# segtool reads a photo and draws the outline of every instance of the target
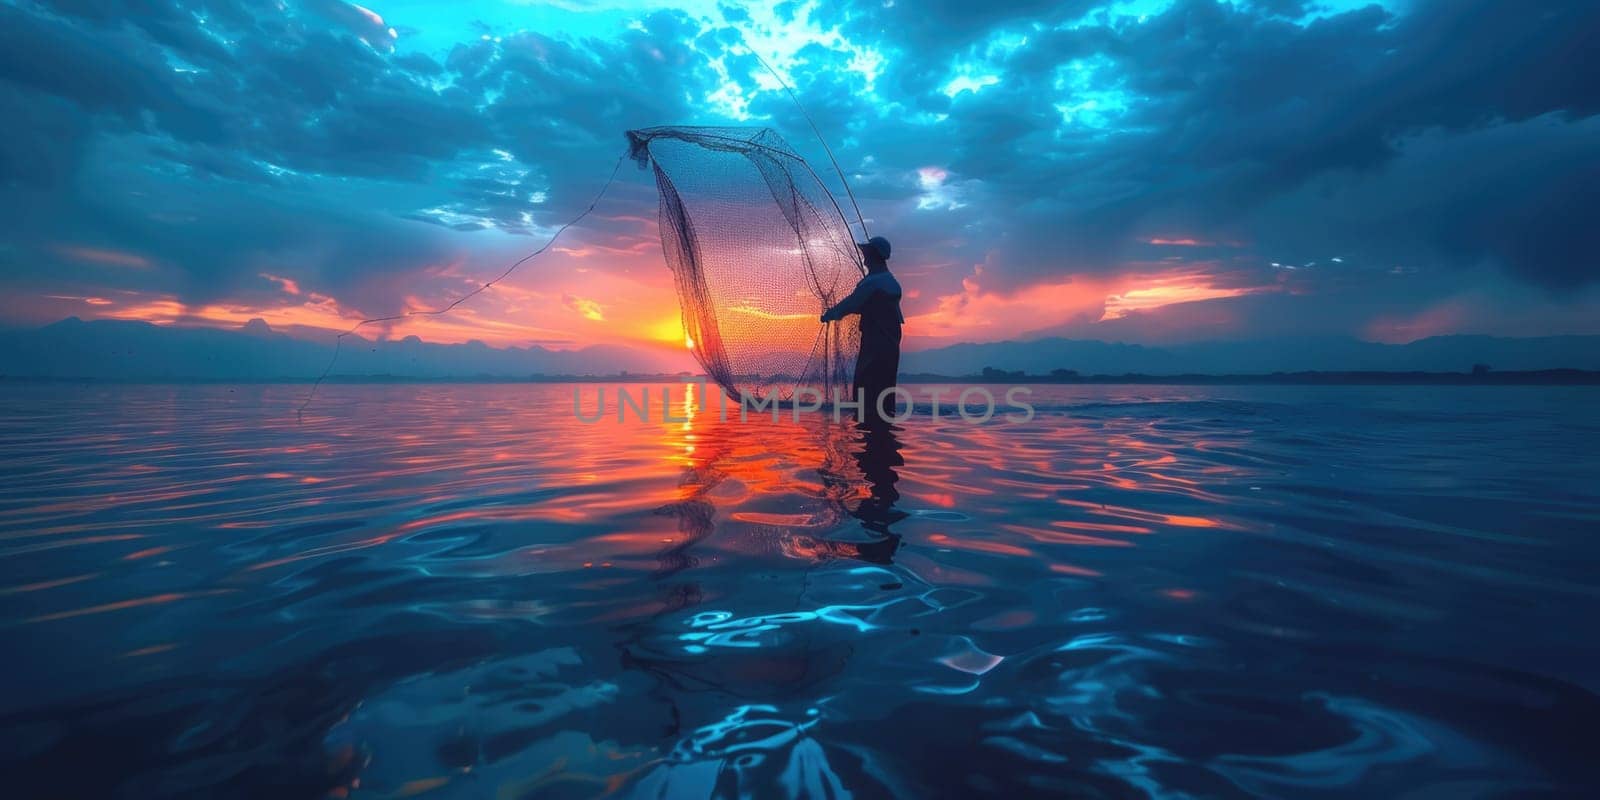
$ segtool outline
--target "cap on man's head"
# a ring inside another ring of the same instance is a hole
[[[857,243],[858,248],[862,250],[864,254],[875,254],[886,261],[890,258],[891,248],[890,242],[885,238],[881,236],[875,236],[862,243]]]

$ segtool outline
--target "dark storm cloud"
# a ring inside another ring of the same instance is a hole
[[[125,126],[139,128],[155,126],[187,133],[203,132],[206,128],[202,111],[182,95],[181,89],[162,76],[162,50],[147,38],[127,29],[84,31],[64,21],[30,13],[14,6],[0,7],[0,73],[15,90],[36,92],[70,101],[87,113],[104,115]]]
[[[481,110],[496,145],[537,170],[528,179],[551,187],[546,212],[557,219],[573,214],[586,204],[624,148],[624,130],[661,124],[692,122],[705,116],[689,99],[701,96],[718,81],[706,60],[722,46],[713,39],[700,38],[700,25],[675,12],[658,12],[612,39],[565,40],[527,31],[495,41],[480,41],[457,45],[444,62],[464,91],[474,96],[498,98]],[[503,205],[504,198],[490,192],[482,196],[496,221],[515,228],[517,214],[527,206]]]
[[[302,123],[317,110],[286,87],[264,81],[213,36],[239,36],[238,50],[248,52],[262,32],[284,23],[232,17],[241,26],[216,33],[195,30],[198,18],[153,6],[144,14],[114,13],[102,4],[59,4],[54,13],[6,8],[0,36],[0,103],[26,123],[0,136],[0,223],[13,246],[12,279],[25,281],[30,270],[55,279],[91,281],[106,287],[174,294],[190,304],[237,297],[241,289],[259,284],[262,267],[321,278],[323,292],[366,274],[443,260],[447,251],[418,226],[353,208],[331,208],[294,169],[321,169],[336,162],[346,174],[401,169],[429,157],[452,155],[435,134],[427,143],[379,137],[387,95],[376,86],[308,132]],[[304,63],[325,63],[338,48],[322,33],[282,38],[277,52]],[[61,255],[88,250],[116,254],[109,263]],[[333,154],[340,140],[364,139],[352,154]],[[149,265],[136,273],[106,266],[118,261]],[[351,131],[349,121],[365,114],[370,129]],[[392,307],[395,292],[372,303]],[[226,13],[209,23],[220,29]]]
[[[1573,286],[1596,279],[1594,243],[1581,221],[1600,210],[1590,177],[1600,158],[1600,140],[1574,136],[1583,120],[1600,110],[1600,73],[1585,49],[1600,33],[1600,6],[1586,2],[1419,2],[1397,16],[1375,6],[1302,24],[1295,4],[1271,3],[1238,8],[1203,0],[1182,0],[1143,21],[1059,5],[1030,21],[1008,4],[984,5],[958,29],[918,22],[919,4],[855,3],[829,12],[850,31],[879,33],[892,58],[880,82],[908,111],[949,114],[936,126],[911,127],[890,147],[880,138],[870,150],[899,171],[933,163],[981,184],[982,226],[1006,248],[1000,261],[1014,283],[1070,266],[1115,266],[1142,236],[1195,232],[1281,246],[1297,258],[1325,256],[1279,236],[1277,203],[1312,186],[1330,198],[1360,189],[1378,200],[1360,209],[1296,201],[1299,213],[1350,220],[1347,231],[1323,231],[1317,246],[1366,250],[1374,259],[1422,259],[1441,268],[1491,261],[1528,280],[1550,286]],[[1472,198],[1457,197],[1446,167],[1420,187],[1407,161],[1442,159],[1422,151],[1445,147],[1464,160],[1454,166],[1473,174]],[[1088,96],[1125,104],[1094,126],[1064,121],[1054,104]],[[1001,78],[994,86],[949,97],[942,90],[957,63],[975,64]],[[1503,128],[1495,149],[1452,147],[1453,140]],[[1359,239],[1405,211],[1405,228],[1380,242]],[[1088,66],[1085,86],[1061,87],[1061,69]],[[1002,36],[1027,36],[1026,44],[995,53]],[[1386,191],[1411,203],[1383,202]],[[1550,124],[1519,124],[1546,115]]]
[[[614,39],[570,41],[528,33],[493,41],[473,39],[436,60],[420,53],[394,57],[388,24],[370,12],[336,0],[312,0],[281,8],[212,2],[162,3],[61,2],[0,7],[0,109],[11,123],[0,136],[0,226],[11,246],[3,253],[12,281],[40,286],[64,275],[103,286],[174,294],[188,304],[236,298],[263,287],[260,272],[279,274],[369,313],[388,313],[404,302],[406,276],[461,258],[466,246],[450,231],[495,227],[522,233],[557,224],[585,204],[622,148],[624,128],[695,118],[686,98],[711,81],[698,25],[675,13],[659,13]],[[151,265],[138,274],[63,254],[87,249],[117,253],[113,260]]]
[[[796,53],[792,88],[804,98],[804,113],[786,94],[774,92],[755,94],[749,111],[775,130],[787,132],[790,143],[804,153],[810,153],[818,147],[811,135],[807,114],[821,130],[834,132],[839,144],[866,156],[879,150],[878,132],[888,127],[879,117],[880,107],[867,96],[867,87],[861,73],[848,69],[849,54],[810,43]],[[753,55],[729,56],[730,71],[738,75],[764,75],[766,70]],[[748,92],[756,87],[753,81],[745,87]]]

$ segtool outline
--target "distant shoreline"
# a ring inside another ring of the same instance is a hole
[[[1246,385],[1397,386],[1408,385],[1455,386],[1600,385],[1600,370],[1554,369],[1525,371],[1449,372],[1331,371],[1278,372],[1263,374],[1199,374],[1153,375],[1133,373],[1114,375],[1030,375],[1019,372],[995,371],[977,375],[953,376],[925,373],[901,375],[901,384],[977,384],[1092,385],[1125,384],[1162,385]],[[333,375],[323,380],[324,384],[538,384],[561,383],[601,384],[632,383],[680,383],[707,380],[704,376],[684,374],[621,375],[564,375],[423,377],[391,375]],[[49,377],[0,375],[0,383],[72,383],[106,385],[156,384],[193,385],[238,384],[242,385],[309,384],[316,380],[308,377],[240,378],[164,376],[122,377]]]
[[[1203,374],[1150,375],[1134,373],[1115,375],[1028,375],[1020,373],[996,373],[956,378],[924,374],[902,375],[900,383],[926,383],[959,382],[982,384],[1137,384],[1170,385],[1454,385],[1486,386],[1503,385],[1600,385],[1600,371],[1571,369],[1522,371],[1491,371],[1480,373],[1404,371],[1310,371],[1257,374]]]

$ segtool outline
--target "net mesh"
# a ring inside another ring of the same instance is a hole
[[[818,322],[821,313],[850,293],[864,271],[852,235],[835,201],[805,161],[769,128],[673,127],[629,131],[630,154],[642,168],[652,168],[658,189],[660,235],[666,262],[673,273],[688,344],[699,364],[730,395],[790,400],[801,387],[815,387],[825,399],[836,389],[846,395],[859,343],[859,331],[852,325]]]

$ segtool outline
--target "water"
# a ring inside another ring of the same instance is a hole
[[[869,437],[813,414],[796,423],[722,421],[706,410],[686,422],[578,424],[569,385],[331,385],[298,422],[303,386],[85,386],[11,384],[0,392],[0,582],[0,744],[9,796],[36,797],[935,797],[1594,797],[1591,730],[1600,713],[1600,584],[1600,394],[1581,388],[1034,387],[1035,420],[978,425],[921,412],[894,435]]]

